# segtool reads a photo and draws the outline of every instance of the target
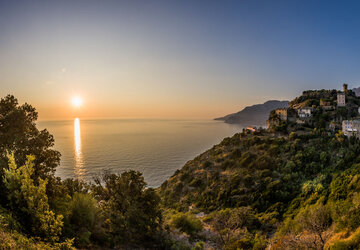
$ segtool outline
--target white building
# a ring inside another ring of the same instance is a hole
[[[351,136],[353,135],[357,137],[360,137],[360,120],[344,120],[342,123],[342,130],[345,136]]]
[[[346,106],[346,99],[345,94],[341,93],[338,93],[337,96],[337,104],[339,107],[343,107]]]
[[[313,109],[310,107],[303,107],[305,108],[301,108],[297,110],[298,114],[299,117],[301,118],[305,118],[312,117],[312,113]]]

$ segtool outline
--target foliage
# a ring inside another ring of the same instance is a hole
[[[12,210],[22,218],[27,218],[27,222],[24,226],[34,234],[41,237],[47,241],[51,242],[55,242],[59,240],[59,237],[63,224],[62,220],[64,216],[60,215],[56,216],[53,211],[49,210],[48,200],[46,193],[46,185],[47,181],[40,178],[38,178],[38,185],[36,185],[31,177],[34,172],[33,162],[34,158],[33,156],[28,156],[26,164],[18,168],[15,162],[14,154],[8,154],[9,164],[9,168],[4,171],[3,181],[9,193],[8,198]]]
[[[35,109],[30,105],[26,103],[20,106],[17,99],[11,94],[0,100],[0,169],[6,168],[7,164],[6,149],[14,153],[17,165],[24,165],[27,160],[27,155],[32,155],[35,157],[34,162],[34,172],[32,177],[35,181],[40,176],[43,180],[49,175],[53,174],[60,161],[60,153],[52,148],[54,145],[54,138],[46,129],[39,131],[36,126],[36,122],[38,115]]]
[[[83,247],[89,245],[91,242],[91,236],[96,230],[97,221],[100,221],[99,212],[100,212],[95,199],[91,194],[78,193],[74,193],[72,199],[68,205],[68,211],[65,216],[64,221],[64,234],[69,238],[74,238],[77,246]]]
[[[182,232],[184,232],[191,236],[194,236],[202,230],[203,226],[201,221],[192,214],[188,213],[183,213],[179,212],[172,216],[171,221],[171,225],[176,228],[180,230]]]
[[[254,238],[255,236],[248,232],[256,228],[259,224],[259,221],[255,214],[250,207],[238,207],[240,208],[229,209],[229,208],[218,211],[212,213],[209,220],[210,224],[214,229],[218,236],[220,240],[220,246],[223,245],[229,249],[236,248],[248,248],[254,246]]]
[[[322,247],[324,246],[328,236],[326,234],[327,229],[332,225],[332,219],[330,211],[328,207],[320,203],[315,205],[307,207],[301,210],[295,218],[295,222],[297,226],[300,231],[307,231],[312,234],[317,235],[315,236],[319,238],[316,241],[316,245]]]
[[[162,220],[161,211],[159,205],[160,199],[153,188],[145,188],[146,184],[141,173],[136,171],[128,171],[119,175],[106,173],[101,180],[99,179],[96,180],[97,185],[92,186],[97,199],[101,202],[102,215],[105,219],[107,230],[111,236],[110,238],[112,245],[119,245],[127,243],[134,244],[138,242],[146,242],[151,240],[153,236],[159,229]]]
[[[360,226],[353,234],[346,238],[332,240],[325,248],[325,249],[334,250],[353,249],[358,249],[358,248],[360,244]]]

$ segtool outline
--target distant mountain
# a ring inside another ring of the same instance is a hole
[[[215,118],[215,120],[222,120],[226,123],[233,124],[239,124],[245,126],[264,126],[269,115],[269,112],[275,109],[288,107],[288,101],[271,100],[262,104],[258,104],[247,107],[240,111],[236,113],[230,114],[219,118]]]
[[[360,95],[360,87],[356,88],[353,88],[352,90],[358,98]]]

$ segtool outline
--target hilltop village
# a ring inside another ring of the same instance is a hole
[[[349,137],[354,136],[360,138],[360,97],[351,90],[349,90],[347,84],[343,84],[343,91],[331,90],[312,90],[304,91],[302,95],[290,102],[288,108],[275,109],[270,114],[267,124],[269,131],[276,132],[310,131],[315,128],[319,129],[323,129],[329,132],[336,132],[340,129],[344,135]]]

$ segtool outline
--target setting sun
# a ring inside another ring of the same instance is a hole
[[[72,100],[72,105],[75,107],[80,107],[81,106],[83,102],[81,98],[79,97],[73,97]]]

